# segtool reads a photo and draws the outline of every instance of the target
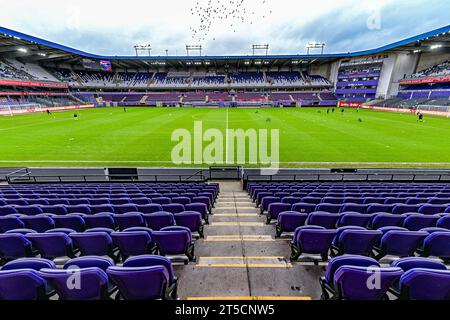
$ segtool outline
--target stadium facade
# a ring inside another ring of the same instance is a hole
[[[334,106],[339,102],[344,106],[359,106],[363,103],[372,106],[411,110],[417,109],[447,112],[450,95],[450,25],[442,28],[375,49],[342,54],[220,56],[105,56],[88,53],[4,28],[0,28],[0,103],[3,115],[46,107],[69,107],[75,105],[89,105],[104,106],[115,105],[174,106]]]

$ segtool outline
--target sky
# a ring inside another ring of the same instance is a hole
[[[322,42],[326,44],[325,53],[341,53],[375,48],[450,24],[450,1],[446,0],[222,0],[129,0],[125,1],[87,0],[67,0],[63,1],[47,0],[25,0],[15,1],[0,0],[0,26],[36,36],[94,54],[109,55],[135,55],[133,46],[137,44],[151,44],[153,55],[185,55],[185,45],[203,45],[203,55],[230,55],[251,54],[251,44],[270,44],[269,54],[305,54],[308,42]]]

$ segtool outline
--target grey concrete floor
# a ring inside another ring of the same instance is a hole
[[[272,297],[284,297],[292,299],[301,299],[305,298],[318,299],[320,295],[319,277],[324,273],[324,267],[310,264],[294,263],[289,262],[290,250],[289,239],[275,239],[275,225],[266,225],[264,216],[259,216],[259,211],[251,201],[247,193],[243,190],[240,182],[228,182],[220,182],[220,194],[212,215],[210,219],[210,225],[205,226],[205,239],[196,241],[195,246],[197,262],[184,266],[175,266],[175,271],[179,279],[179,295],[181,299],[209,298],[207,299],[234,298],[238,297],[254,299]]]

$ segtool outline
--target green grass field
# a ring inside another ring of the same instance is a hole
[[[415,115],[361,110],[348,110],[343,114],[338,112],[327,114],[325,109],[195,109],[165,108],[128,108],[125,114],[121,108],[107,108],[77,111],[79,118],[75,120],[72,112],[58,112],[52,116],[42,113],[0,118],[0,166],[152,166],[175,167],[171,160],[171,151],[176,143],[170,141],[173,130],[180,128],[192,130],[194,121],[203,121],[204,129],[215,128],[224,132],[227,126],[231,129],[280,129],[280,167],[407,167],[450,168],[450,119],[426,116],[424,123],[418,123]]]

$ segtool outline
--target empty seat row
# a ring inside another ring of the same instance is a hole
[[[406,300],[450,300],[450,272],[442,262],[426,258],[412,257],[396,260],[388,267],[383,268],[377,261],[369,257],[349,255],[331,259],[327,267],[325,276],[320,279],[323,300],[335,299],[344,300],[379,300],[392,298]],[[374,282],[373,277],[378,277]]]
[[[47,213],[45,214],[64,215],[72,213],[87,214],[85,215],[100,213],[112,213],[121,214],[131,212],[151,213],[161,211],[167,211],[173,213],[178,213],[184,211],[197,211],[205,215],[211,212],[211,205],[209,199],[206,197],[199,197],[195,203],[190,203],[185,205],[172,203],[162,204],[154,204],[136,205],[132,204],[114,205],[72,205],[62,205],[44,206],[40,205],[20,206],[0,206],[0,216],[4,216],[14,214],[20,214],[32,216]]]
[[[49,259],[64,257],[74,258],[78,255],[89,255],[108,256],[118,262],[121,257],[123,261],[130,257],[150,253],[157,253],[164,256],[178,255],[185,263],[195,260],[194,251],[194,244],[190,230],[186,227],[172,226],[156,231],[142,227],[130,228],[120,232],[105,228],[94,228],[82,233],[73,232],[73,230],[58,229],[43,233],[27,232],[25,229],[23,233],[13,232],[0,235],[0,256],[4,262],[24,257],[40,256]]]
[[[349,226],[333,230],[326,229],[318,226],[304,226],[296,229],[291,244],[291,261],[297,261],[302,254],[310,254],[319,255],[323,261],[327,261],[330,253],[333,256],[349,254],[369,256],[373,256],[378,260],[386,256],[406,257],[415,255],[416,253],[426,257],[431,256],[438,257],[447,261],[450,259],[450,230],[431,228],[418,231],[409,231],[400,227],[386,227],[379,230],[368,230],[361,227]]]
[[[198,232],[203,238],[203,218],[208,223],[208,215],[195,211],[185,211],[174,214],[166,211],[160,211],[149,214],[144,214],[133,212],[121,214],[101,213],[92,215],[76,214],[68,214],[63,216],[43,214],[33,216],[15,215],[11,215],[0,217],[0,232],[3,233],[13,230],[27,228],[39,232],[43,232],[57,228],[64,228],[73,230],[78,232],[82,232],[87,229],[101,227],[122,230],[132,227],[148,227],[153,230],[159,230],[164,227],[178,225],[187,227],[193,232]]]
[[[394,226],[403,227],[411,231],[417,231],[425,228],[436,227],[450,230],[450,214],[441,215],[435,215],[431,216],[411,213],[413,214],[396,215],[387,213],[377,213],[372,215],[362,214],[352,212],[337,214],[333,214],[325,212],[314,212],[309,214],[292,211],[281,212],[277,215],[276,232],[276,236],[279,237],[284,233],[294,232],[296,228],[307,225],[323,227],[327,229],[333,229],[346,226],[357,226],[376,230],[381,228]],[[268,223],[272,221],[269,216]]]
[[[308,213],[316,211],[320,211],[332,213],[349,212],[357,212],[367,214],[371,214],[379,212],[383,212],[396,214],[413,213],[420,213],[426,215],[431,215],[443,213],[450,213],[450,205],[437,205],[427,204],[423,205],[417,204],[413,205],[401,204],[357,204],[353,203],[341,204],[333,204],[327,203],[315,204],[303,202],[295,203],[286,203],[280,202],[280,198],[274,197],[263,197],[261,207],[260,205],[261,214],[268,212],[272,215],[282,211],[295,211]]]
[[[143,255],[129,258],[120,267],[115,265],[114,261],[109,258],[92,256],[75,258],[66,262],[62,269],[58,269],[52,261],[41,258],[23,258],[7,263],[0,272],[0,300],[46,300],[56,296],[59,300],[88,300],[123,299],[130,300],[177,299],[178,280],[175,275],[171,261],[164,257],[152,255]],[[73,281],[74,277],[78,277],[77,281]]]

